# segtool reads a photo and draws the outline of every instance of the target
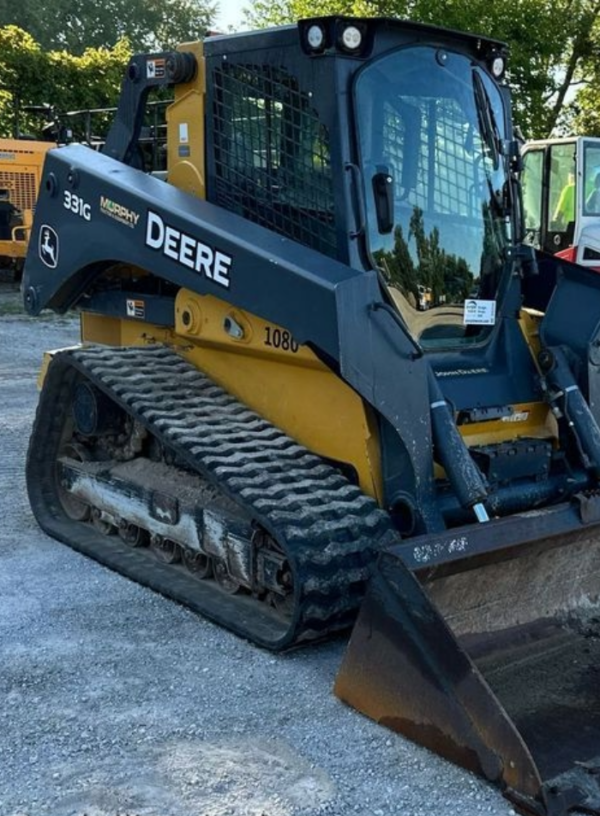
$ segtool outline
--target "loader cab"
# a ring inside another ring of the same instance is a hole
[[[511,168],[514,151],[507,94],[502,85],[505,67],[505,47],[499,42],[404,21],[332,17],[301,21],[298,26],[231,37],[211,37],[204,43],[208,77],[207,101],[212,127],[207,129],[207,199],[358,269],[377,269],[412,336],[424,348],[456,347],[484,342],[496,323],[496,303],[506,276],[515,228]]]
[[[588,267],[600,270],[600,139],[588,137],[572,137],[568,138],[532,141],[524,145],[522,180],[526,241],[534,247]]]

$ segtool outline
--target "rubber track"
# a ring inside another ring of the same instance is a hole
[[[114,569],[181,602],[261,646],[279,650],[309,640],[323,638],[350,625],[359,606],[374,553],[397,540],[389,516],[340,473],[233,398],[177,354],[161,345],[141,348],[92,347],[60,352],[53,357],[42,392],[28,454],[27,475],[31,504],[40,525],[53,535]],[[228,596],[209,581],[199,581],[182,570],[159,563],[144,550],[129,548],[114,536],[108,540],[89,526],[67,520],[57,499],[54,469],[78,371],[107,393],[191,468],[230,497],[275,538],[286,554],[294,575],[295,607],[289,621],[247,595]]]

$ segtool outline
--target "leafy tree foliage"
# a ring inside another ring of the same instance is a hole
[[[600,71],[594,71],[591,76],[591,81],[584,86],[579,92],[572,106],[573,116],[573,132],[593,136],[600,137],[600,93],[598,87],[598,81],[600,78]]]
[[[135,50],[161,49],[173,46],[179,42],[199,39],[210,25],[216,9],[211,0],[105,0],[98,2],[82,0],[0,0],[0,26],[16,25],[26,31],[46,50],[64,50],[80,56],[89,48],[110,48],[126,37]]]
[[[289,23],[301,18],[338,13],[361,16],[394,16],[479,33],[506,41],[511,49],[510,69],[508,78],[513,91],[515,118],[527,138],[548,136],[561,122],[567,113],[568,92],[575,81],[593,75],[594,62],[600,55],[600,23],[600,0],[504,0],[500,3],[487,0],[378,0],[374,3],[363,0],[256,0],[247,16],[250,25],[261,26]],[[600,90],[588,107],[599,110]]]
[[[600,137],[600,19],[596,19],[590,32],[590,37],[592,52],[591,57],[586,63],[580,77],[581,87],[571,106],[573,113],[573,131],[582,134]]]
[[[131,48],[126,40],[120,41],[111,49],[99,48],[86,50],[81,56],[74,56],[64,51],[45,52],[29,34],[14,26],[0,28],[0,135],[9,136],[18,131],[39,135],[44,122],[39,116],[28,114],[24,107],[32,105],[36,106],[51,105],[63,112],[82,109],[108,106],[116,104],[125,66],[131,55]]]

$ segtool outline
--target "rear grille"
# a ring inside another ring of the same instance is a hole
[[[31,172],[0,171],[0,189],[4,189],[9,191],[10,200],[19,210],[29,210],[34,211],[37,195],[37,190],[36,175]]]

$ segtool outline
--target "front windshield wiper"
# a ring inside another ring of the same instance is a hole
[[[500,148],[501,140],[492,105],[480,75],[476,70],[473,70],[473,78],[474,92],[479,123],[481,131],[484,141],[490,152],[494,171],[498,169],[500,158]]]
[[[509,194],[505,177],[502,186],[496,189],[492,175],[500,169],[500,158],[504,153],[502,137],[498,127],[492,104],[480,74],[474,69],[472,73],[473,79],[474,93],[478,119],[482,138],[489,151],[492,167],[491,172],[484,160],[483,164],[485,178],[489,192],[491,205],[500,216],[507,217],[510,209]]]

